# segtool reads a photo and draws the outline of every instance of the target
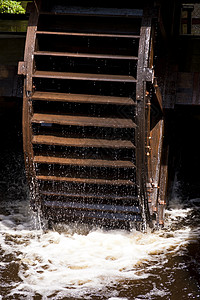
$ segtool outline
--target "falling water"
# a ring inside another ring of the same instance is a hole
[[[143,233],[133,230],[129,232],[116,230],[106,231],[93,227],[74,224],[58,225],[53,230],[41,229],[38,225],[38,219],[30,210],[26,190],[26,184],[21,179],[21,193],[14,199],[7,199],[1,194],[0,211],[0,251],[1,255],[0,270],[1,277],[0,286],[0,299],[107,299],[111,300],[128,299],[200,299],[199,273],[200,273],[199,237],[200,198],[190,202],[190,207],[184,207],[179,198],[179,204],[176,197],[175,202],[171,201],[171,206],[166,212],[166,222],[165,227],[162,231]]]

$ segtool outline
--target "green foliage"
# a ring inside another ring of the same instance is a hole
[[[22,6],[20,2],[8,0],[0,0],[0,13],[17,14],[25,14],[25,10]]]

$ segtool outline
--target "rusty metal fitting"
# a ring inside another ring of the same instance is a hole
[[[159,189],[160,188],[157,183],[152,182],[152,187],[155,188]]]
[[[160,200],[159,203],[161,205],[166,205],[166,202],[164,200]]]
[[[149,93],[147,90],[145,95],[147,96],[145,97],[148,97]]]

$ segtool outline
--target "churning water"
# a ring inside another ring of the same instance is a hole
[[[134,230],[130,232],[114,230],[110,231],[79,225],[60,225],[52,230],[41,230],[38,218],[30,212],[26,186],[23,178],[19,183],[19,177],[17,182],[13,183],[1,192],[0,211],[0,299],[107,299],[111,300],[130,299],[200,299],[200,240],[199,236],[200,230],[200,199],[193,199],[185,204],[175,197],[167,211],[165,229],[155,232],[141,233]]]

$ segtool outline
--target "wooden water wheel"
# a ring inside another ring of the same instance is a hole
[[[154,219],[163,224],[163,211],[165,186],[159,194],[158,186],[164,170],[161,166],[161,160],[163,129],[161,95],[154,79],[153,63],[154,51],[154,29],[155,12],[141,8],[123,7],[113,8],[103,3],[95,8],[66,5],[64,0],[46,2],[36,1],[29,6],[30,15],[25,49],[24,62],[19,62],[19,74],[24,74],[23,128],[24,151],[28,181],[30,186],[32,205],[42,213],[48,220],[65,222],[78,220],[106,225],[127,226],[133,224],[142,229]],[[159,107],[159,116],[156,124],[152,124],[151,108],[152,100],[155,107]]]

